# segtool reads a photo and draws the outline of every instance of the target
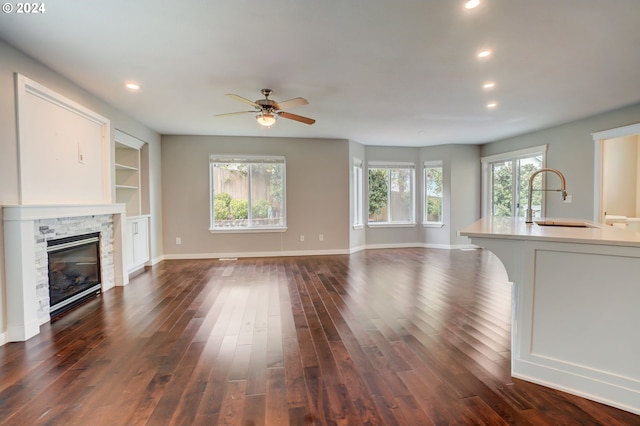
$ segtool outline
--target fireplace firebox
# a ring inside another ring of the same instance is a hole
[[[53,319],[82,303],[100,294],[101,290],[100,245],[100,233],[87,234],[50,240],[47,243],[50,305],[50,317]]]

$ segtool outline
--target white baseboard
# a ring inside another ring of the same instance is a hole
[[[393,243],[389,244],[367,244],[366,249],[384,249],[405,248],[423,248],[425,244],[421,243]]]
[[[429,248],[449,250],[465,249],[477,249],[480,247],[470,244],[461,244],[457,245],[437,244],[411,243],[396,243],[394,244],[375,244],[353,247],[349,249],[319,250],[289,251],[265,252],[235,252],[201,253],[167,254],[154,259],[150,264],[154,265],[164,260],[212,259],[229,258],[270,257],[303,256],[331,255],[352,254],[362,251],[372,249],[416,248]]]
[[[167,254],[162,257],[167,260],[196,259],[207,259],[230,258],[264,257],[276,257],[299,256],[333,255],[350,254],[348,249],[337,249],[335,250],[320,250],[316,251],[312,250],[300,251],[288,251],[266,252],[243,252],[235,253],[231,252],[217,253],[202,253],[180,254]]]

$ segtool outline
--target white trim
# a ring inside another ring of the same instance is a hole
[[[364,225],[364,179],[364,172],[363,161],[355,156],[353,159],[353,164],[351,172],[351,202],[353,203],[352,208],[353,229],[361,229]]]
[[[210,228],[209,232],[213,234],[218,233],[273,233],[278,232],[282,233],[287,231],[288,227],[283,227],[261,228],[257,227],[249,228],[250,227],[244,228],[238,227],[236,228],[231,227],[227,228]]]
[[[406,248],[425,248],[423,243],[416,242],[414,243],[399,243],[377,244],[366,244],[366,250],[373,249],[383,249]]]
[[[518,150],[512,151],[481,157],[481,163],[489,163],[504,160],[523,158],[542,152],[545,155],[548,150],[548,144],[538,145],[540,146],[526,148]]]
[[[440,228],[444,227],[445,223],[443,222],[426,222],[422,223],[422,226],[426,228]]]
[[[134,149],[140,150],[144,146],[145,142],[135,137],[130,135],[123,132],[115,128],[114,135],[115,142],[122,144]]]
[[[634,124],[602,131],[592,133],[592,136],[595,141],[614,138],[627,136],[636,134],[640,133],[640,123]]]
[[[333,255],[349,254],[349,249],[336,249],[334,250],[320,250],[298,251],[286,251],[250,252],[232,252],[210,253],[171,254],[164,254],[164,260],[177,260],[200,259],[215,259],[235,257],[239,258],[258,257],[277,257],[300,256]]]
[[[65,217],[75,217],[84,216],[125,214],[125,204],[101,204],[97,205],[3,205],[3,221],[20,221],[46,219]]]
[[[157,260],[154,264],[165,260],[185,260],[208,259],[242,258],[259,257],[278,257],[301,256],[336,255],[351,255],[362,251],[380,249],[418,248],[451,250],[462,249],[481,249],[477,246],[472,244],[459,244],[455,245],[439,244],[429,244],[417,243],[374,244],[354,247],[347,249],[321,250],[295,251],[244,252],[197,253],[175,254],[164,254],[161,259]]]
[[[242,162],[259,164],[266,163],[270,163],[283,164],[287,161],[285,156],[265,155],[220,154],[210,154],[209,159],[210,163],[233,163]]]
[[[612,139],[640,134],[640,123],[635,124],[592,133],[594,144],[594,192],[593,217],[593,221],[601,223],[605,222],[601,206],[602,206],[603,177],[602,175],[603,161],[604,141],[608,139]]]
[[[390,222],[371,222],[373,223],[368,223],[366,226],[370,228],[408,228],[415,227],[418,225],[415,223],[410,223]]]
[[[405,162],[383,161],[368,161],[367,166],[369,168],[402,168],[415,169],[415,162]]]

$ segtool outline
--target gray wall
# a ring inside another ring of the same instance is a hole
[[[592,137],[592,133],[633,124],[640,122],[640,103],[631,106],[535,132],[482,145],[481,156],[487,156],[545,144],[549,145],[547,156],[547,166],[558,169],[566,176],[567,192],[572,195],[573,200],[571,204],[563,203],[558,195],[554,193],[548,194],[547,199],[546,215],[550,217],[562,217],[592,219],[594,215],[594,160],[595,144]]]
[[[162,256],[161,225],[162,219],[160,177],[160,136],[149,128],[125,115],[58,74],[8,45],[0,40],[0,205],[10,205],[19,203],[17,135],[15,107],[14,73],[19,73],[80,104],[111,120],[111,143],[113,148],[114,128],[119,129],[149,143],[150,168],[149,177],[149,207],[151,215],[151,254],[154,259]],[[6,330],[4,259],[4,250],[11,250],[11,247],[4,247],[0,243],[0,334]],[[2,227],[0,225],[0,242],[4,239]]]
[[[192,257],[217,257],[223,255],[271,255],[322,252],[348,253],[349,248],[349,230],[351,224],[349,210],[349,142],[345,140],[320,139],[269,138],[206,136],[162,136],[162,170],[165,254],[169,258]],[[281,155],[286,156],[286,177],[287,231],[283,233],[276,232],[262,233],[209,233],[209,154],[226,154]],[[324,234],[324,241],[319,241],[318,234]],[[300,234],[305,236],[304,243],[299,240]],[[176,244],[176,237],[181,238],[181,245]]]

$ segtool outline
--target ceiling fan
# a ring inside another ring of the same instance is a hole
[[[252,111],[244,111],[220,114],[214,115],[217,117],[251,113],[257,113],[256,118],[257,122],[264,127],[271,127],[276,121],[278,117],[289,119],[310,125],[314,124],[315,120],[310,118],[294,114],[284,111],[286,109],[298,106],[307,105],[308,101],[304,98],[298,97],[281,102],[277,102],[268,98],[272,93],[272,89],[262,89],[261,92],[266,98],[256,100],[255,102],[241,96],[234,94],[227,94],[227,96],[253,106],[256,109]]]

